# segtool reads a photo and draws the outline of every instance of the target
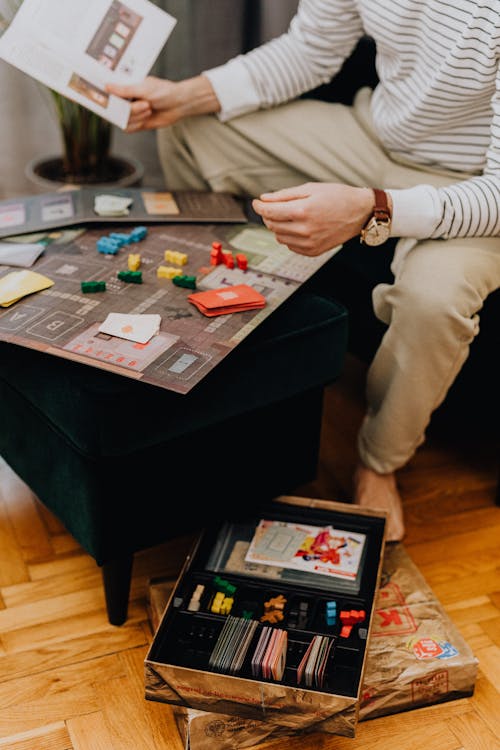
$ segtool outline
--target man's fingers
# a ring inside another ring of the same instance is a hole
[[[152,111],[151,105],[145,100],[139,100],[132,103],[131,106],[131,119],[137,117],[144,117],[149,115]]]
[[[297,207],[289,203],[267,203],[258,199],[254,199],[252,205],[254,209],[263,219],[271,221],[282,221],[286,222],[295,220],[297,217]]]
[[[137,98],[139,95],[138,90],[136,86],[129,85],[107,84],[106,87],[106,91],[111,94],[124,98],[130,99]]]
[[[292,221],[274,221],[266,218],[264,221],[266,227],[277,235],[285,235],[296,238],[310,238],[310,232],[307,227],[303,224]]]
[[[264,193],[259,196],[262,201],[269,202],[275,202],[295,200],[307,197],[309,193],[305,186],[295,186],[290,188],[286,188],[272,192]]]

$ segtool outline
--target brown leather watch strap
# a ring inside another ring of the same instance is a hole
[[[375,197],[375,204],[373,214],[376,219],[384,221],[391,219],[391,215],[389,207],[387,194],[384,190],[373,188],[373,192]]]

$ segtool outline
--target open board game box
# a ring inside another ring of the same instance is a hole
[[[402,544],[392,544],[385,547],[381,581],[376,600],[360,698],[359,722],[366,720],[472,695],[477,677],[478,661],[471,649],[447,614]],[[184,707],[174,707],[174,713],[185,748],[191,750],[236,750],[253,747],[264,741],[311,730],[291,730],[270,721],[257,721],[226,714],[202,711]],[[172,589],[172,579],[157,579],[150,582],[149,612],[153,629],[157,629]]]
[[[265,721],[284,731],[318,731],[353,737],[358,718],[368,639],[372,626],[376,592],[379,585],[384,544],[385,514],[340,503],[308,498],[283,496],[255,512],[240,516],[203,533],[190,554],[171,593],[145,661],[145,698],[204,712],[214,712],[252,721]]]

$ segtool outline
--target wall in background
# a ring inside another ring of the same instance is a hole
[[[157,73],[175,80],[198,74],[204,69],[221,64],[230,58],[276,36],[286,30],[298,4],[298,0],[209,0],[154,0],[156,4],[168,12],[177,19],[177,23],[155,69]]]

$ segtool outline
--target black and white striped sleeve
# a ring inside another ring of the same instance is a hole
[[[493,115],[491,126],[490,144],[486,156],[486,165],[482,174],[440,189],[439,196],[442,203],[442,213],[439,223],[431,236],[435,237],[500,236],[500,66],[498,67],[496,92],[492,102]]]
[[[287,32],[279,37],[243,55],[238,56],[224,65],[203,72],[211,81],[221,104],[220,120],[225,121],[241,114],[260,108],[269,108],[292,99],[309,90],[330,80],[340,68],[363,33],[362,21],[352,0],[302,0]]]

